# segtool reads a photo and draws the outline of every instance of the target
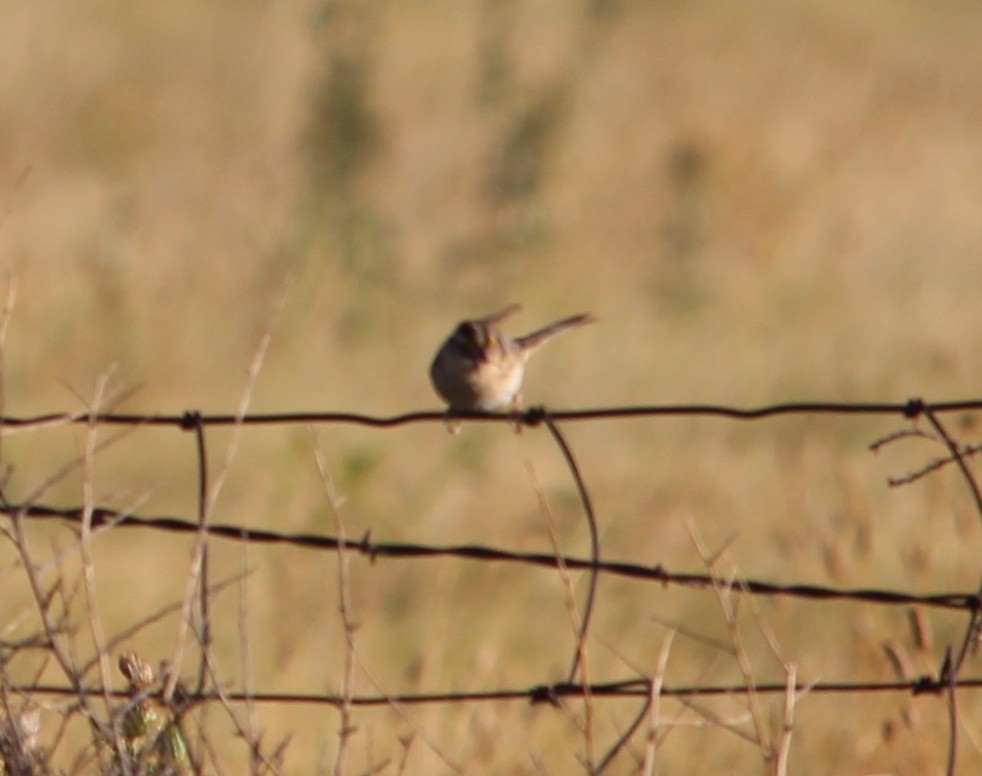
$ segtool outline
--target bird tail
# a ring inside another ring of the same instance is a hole
[[[587,323],[591,323],[596,320],[592,315],[586,313],[570,317],[553,323],[516,339],[523,352],[527,354],[532,352],[553,336]]]

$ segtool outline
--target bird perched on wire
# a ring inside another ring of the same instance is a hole
[[[558,321],[523,336],[512,339],[503,333],[497,326],[505,319],[521,309],[521,305],[513,304],[485,318],[462,321],[438,351],[430,367],[430,377],[436,392],[448,403],[450,411],[478,411],[491,412],[504,409],[519,410],[521,406],[521,389],[527,360],[540,346],[555,335],[595,320],[590,314],[581,314]]]

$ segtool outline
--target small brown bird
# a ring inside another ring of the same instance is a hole
[[[582,314],[558,321],[514,340],[502,333],[496,325],[522,308],[519,304],[512,304],[500,311],[481,319],[462,321],[438,351],[430,367],[430,377],[435,390],[448,404],[451,411],[480,411],[491,412],[507,408],[516,410],[521,408],[521,389],[526,363],[530,355],[554,335],[595,320],[588,314]]]

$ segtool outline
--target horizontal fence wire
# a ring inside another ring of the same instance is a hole
[[[483,545],[443,545],[377,541],[367,535],[360,539],[345,539],[319,534],[282,532],[251,528],[239,525],[210,523],[203,527],[192,521],[175,517],[143,517],[110,509],[95,508],[90,510],[92,527],[140,528],[170,533],[196,535],[202,532],[220,539],[258,544],[284,545],[311,550],[336,552],[340,549],[365,556],[371,560],[393,559],[453,558],[481,562],[508,562],[552,569],[591,570],[608,575],[668,585],[710,589],[720,581],[707,573],[670,572],[662,564],[646,565],[623,561],[602,560],[598,562],[572,555],[514,551]],[[847,600],[886,605],[915,605],[945,609],[974,611],[982,608],[980,592],[943,592],[924,594],[887,589],[867,588],[840,588],[806,584],[783,584],[741,577],[731,584],[734,592],[758,595],[833,601]],[[82,507],[61,508],[26,504],[0,506],[0,514],[17,515],[32,519],[55,519],[80,524],[85,513]]]
[[[330,693],[224,692],[181,693],[181,704],[187,706],[218,702],[341,706],[346,703],[362,707],[383,706],[395,703],[411,705],[526,701],[531,704],[554,703],[563,698],[595,697],[612,699],[645,697],[651,693],[651,681],[644,679],[633,678],[622,681],[598,683],[588,685],[563,682],[526,688],[468,692],[382,694],[345,696]],[[796,693],[817,694],[904,693],[913,695],[938,694],[947,690],[947,683],[934,677],[923,676],[912,680],[875,682],[828,682],[796,683],[792,688]],[[87,695],[127,699],[132,697],[133,691],[92,685],[75,688],[52,684],[10,685],[7,690],[18,693],[35,693],[54,696],[74,696],[81,692]],[[745,695],[750,688],[742,684],[678,686],[664,685],[658,690],[660,695],[673,698],[684,698]],[[753,684],[753,691],[762,694],[785,694],[789,688],[786,683],[768,683]],[[982,677],[958,679],[959,688],[982,689]]]
[[[192,410],[177,414],[75,413],[49,413],[23,417],[9,416],[0,417],[0,429],[21,430],[63,424],[85,424],[175,426],[188,430],[201,426],[315,424],[346,424],[383,428],[453,419],[487,422],[521,423],[532,426],[541,424],[547,415],[543,407],[533,407],[523,412],[508,414],[473,412],[452,412],[424,411],[385,416],[339,412],[299,412],[243,414],[205,414]],[[583,421],[603,419],[633,419],[649,417],[694,416],[717,417],[738,420],[753,420],[786,415],[891,415],[914,419],[929,412],[944,413],[982,410],[982,398],[928,403],[918,397],[901,402],[805,402],[781,403],[748,408],[711,404],[644,405],[570,410],[548,410],[549,417],[556,421]]]

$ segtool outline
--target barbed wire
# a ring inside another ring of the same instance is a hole
[[[225,701],[244,703],[341,706],[345,702],[364,707],[389,705],[393,703],[411,705],[525,701],[531,704],[554,703],[560,699],[591,697],[611,699],[645,697],[651,692],[651,678],[632,678],[625,680],[588,684],[562,682],[525,688],[473,691],[401,693],[343,696],[331,693],[243,692],[178,692],[179,703],[186,708],[201,704]],[[947,690],[947,680],[925,675],[913,679],[876,682],[798,682],[791,688],[798,694],[908,693],[913,696],[942,693]],[[751,690],[763,694],[782,694],[788,691],[788,684],[781,682],[764,683],[749,686],[742,684],[705,684],[676,686],[664,685],[658,690],[663,697],[678,698],[745,695]],[[8,684],[8,691],[22,694],[33,693],[56,696],[71,696],[80,692],[120,699],[131,698],[132,690],[88,685],[78,688],[56,684]],[[960,689],[982,689],[982,677],[968,677],[957,680]],[[158,697],[153,692],[147,697]]]
[[[566,410],[547,410],[539,406],[515,413],[417,411],[386,416],[344,412],[299,412],[236,414],[204,414],[194,409],[175,414],[89,413],[47,413],[24,417],[0,416],[0,428],[21,430],[63,424],[85,424],[173,426],[192,431],[197,426],[317,424],[347,424],[383,428],[420,423],[444,422],[448,419],[536,426],[544,422],[546,414],[556,421],[582,421],[602,419],[626,419],[668,416],[702,416],[746,420],[755,420],[784,415],[893,415],[912,420],[929,412],[936,414],[982,410],[982,398],[928,403],[918,397],[901,402],[797,402],[779,403],[747,408],[714,404],[678,404],[623,406]]]
[[[628,561],[592,560],[574,555],[516,551],[485,545],[439,545],[418,543],[376,541],[369,532],[360,539],[347,539],[342,542],[335,536],[307,533],[294,533],[251,528],[236,524],[212,523],[203,528],[193,521],[176,517],[145,517],[100,507],[91,510],[92,527],[141,528],[169,533],[195,535],[202,531],[215,538],[255,544],[284,545],[310,550],[355,552],[375,561],[382,559],[423,559],[436,557],[455,558],[480,562],[507,562],[552,569],[563,568],[586,571],[595,570],[603,574],[668,585],[710,589],[719,582],[711,574],[671,572],[661,564],[649,565]],[[894,606],[901,605],[972,611],[982,610],[982,598],[977,591],[956,591],[922,594],[883,588],[842,588],[796,583],[784,584],[740,577],[731,588],[738,593],[831,601],[846,600]],[[82,507],[53,507],[33,504],[9,505],[0,506],[0,514],[18,515],[33,519],[55,519],[77,524],[83,519]]]

